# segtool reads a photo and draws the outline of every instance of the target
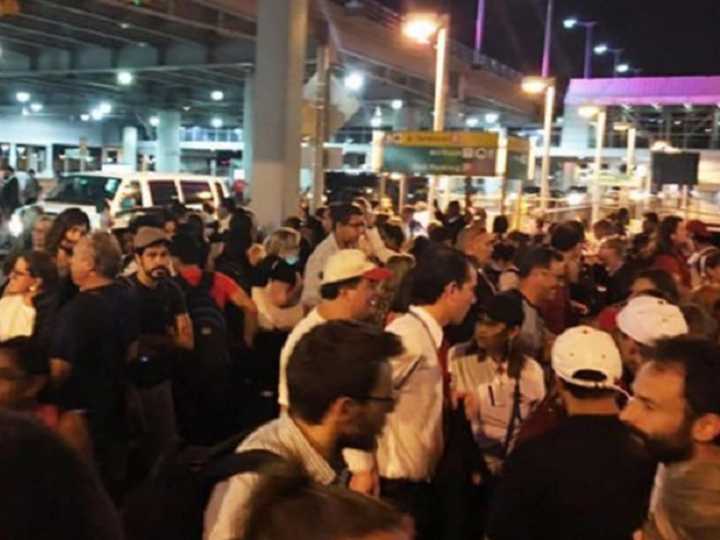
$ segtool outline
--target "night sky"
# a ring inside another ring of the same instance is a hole
[[[720,0],[556,0],[555,29],[552,64],[552,73],[562,78],[582,77],[584,42],[584,31],[581,27],[570,31],[563,29],[562,20],[573,14],[583,20],[597,20],[595,43],[606,42],[612,47],[625,49],[624,60],[640,70],[641,76],[672,75],[695,75],[720,74]],[[527,73],[540,72],[545,12],[547,0],[486,0],[487,9],[483,52]],[[474,43],[476,0],[445,0],[445,5],[451,6],[454,37],[470,45]],[[611,54],[604,57],[593,57],[593,76],[611,76],[612,68]],[[412,0],[380,0],[387,5],[400,10]],[[430,4],[434,0],[413,0]]]

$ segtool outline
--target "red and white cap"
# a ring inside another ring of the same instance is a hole
[[[363,251],[355,249],[341,250],[331,256],[327,261],[324,268],[321,282],[323,285],[335,283],[361,277],[374,281],[382,281],[387,279],[392,276],[392,272],[376,265],[369,260]]]

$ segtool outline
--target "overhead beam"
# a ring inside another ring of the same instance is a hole
[[[5,28],[12,31],[25,34],[41,36],[44,38],[58,41],[68,43],[79,46],[87,46],[88,42],[66,36],[62,36],[51,32],[25,27],[20,25],[3,22],[0,22],[0,28]]]
[[[117,73],[121,69],[110,67],[104,67],[102,68],[91,68],[87,69],[81,68],[38,70],[33,71],[23,70],[4,71],[0,70],[0,79],[19,77],[27,77],[38,78],[50,76],[67,75],[109,74]],[[174,65],[142,66],[138,67],[132,66],[126,66],[125,69],[131,69],[136,73],[170,72],[186,70],[210,68],[216,67],[221,68],[252,68],[253,62],[238,62],[236,63],[226,63],[210,65],[203,64],[199,65]]]
[[[95,30],[90,28],[86,25],[84,26],[80,26],[67,21],[68,20],[52,19],[32,14],[26,12],[22,12],[16,16],[26,20],[39,22],[52,25],[57,25],[70,30],[73,32],[90,35],[97,36],[107,40],[128,44],[137,44],[137,40],[134,40],[117,35]]]

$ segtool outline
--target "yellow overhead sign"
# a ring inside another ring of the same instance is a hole
[[[507,147],[508,151],[513,152],[522,152],[524,153],[529,152],[530,145],[528,140],[523,138],[512,137],[508,137],[507,142]]]
[[[499,145],[499,136],[495,133],[463,132],[440,132],[418,131],[405,131],[401,132],[392,132],[387,134],[384,140],[384,144],[389,146],[420,147],[428,148],[433,147],[440,147],[481,148],[496,149]]]

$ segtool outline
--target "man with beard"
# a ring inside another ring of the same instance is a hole
[[[187,309],[183,294],[178,285],[171,279],[169,241],[162,229],[151,227],[140,227],[134,238],[135,260],[137,272],[124,279],[138,298],[140,337],[137,356],[130,365],[130,376],[137,388],[142,402],[143,416],[146,422],[143,444],[143,460],[149,464],[177,434],[170,379],[171,369],[179,350],[192,350],[194,345],[192,324]]]
[[[629,425],[644,442],[649,452],[662,463],[656,478],[649,519],[644,532],[644,540],[715,540],[720,537],[720,392],[720,348],[710,341],[696,337],[680,336],[659,342],[652,359],[640,368],[633,387],[635,395],[621,414],[621,419]]]
[[[400,339],[392,334],[361,323],[337,320],[328,322],[314,328],[302,337],[294,349],[287,368],[287,379],[289,390],[289,412],[255,431],[238,448],[238,452],[257,449],[268,450],[292,462],[297,462],[315,482],[326,485],[339,483],[340,453],[344,447],[372,451],[376,445],[376,438],[383,430],[386,416],[395,406],[389,359],[404,352]],[[208,540],[229,540],[243,537],[251,498],[260,477],[254,473],[236,475],[215,487],[206,510],[204,538]],[[304,531],[298,531],[298,538],[302,537]]]
[[[629,540],[634,532],[642,526],[646,513],[655,467],[629,430],[618,418],[617,385],[623,371],[620,355],[610,335],[587,326],[579,326],[567,330],[557,338],[552,349],[552,367],[556,377],[556,382],[567,416],[556,428],[528,441],[511,453],[504,466],[503,475],[491,514],[488,536],[491,540]]]

